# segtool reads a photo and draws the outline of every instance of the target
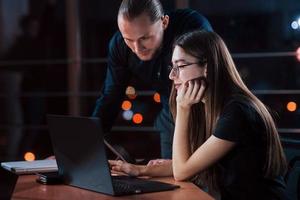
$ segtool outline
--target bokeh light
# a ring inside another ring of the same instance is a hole
[[[296,51],[296,56],[298,61],[300,61],[300,46]]]
[[[142,123],[143,119],[143,118],[142,114],[138,113],[134,114],[132,119],[135,124],[139,124]]]
[[[291,112],[292,112],[296,111],[297,107],[297,104],[295,102],[291,101],[292,102],[288,102],[286,108],[287,106],[287,110]]]
[[[127,110],[122,113],[123,119],[127,120],[127,121],[131,120],[133,116],[133,112],[131,110]]]
[[[26,152],[24,155],[24,159],[27,161],[34,161],[35,159],[35,155],[31,152]]]
[[[293,21],[291,24],[292,29],[296,30],[297,29],[299,28],[299,25],[297,21]]]
[[[153,97],[154,101],[158,103],[162,102],[161,101],[160,96],[160,94],[156,92]]]
[[[132,107],[132,103],[130,101],[126,100],[124,102],[123,100],[122,106],[121,106],[123,110],[130,110]]]
[[[137,95],[136,92],[135,88],[131,86],[129,86],[126,88],[126,92],[125,92],[129,99],[135,99]]]

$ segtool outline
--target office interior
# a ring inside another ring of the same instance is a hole
[[[108,44],[110,37],[118,30],[117,23],[117,16],[120,0],[107,1],[93,0],[0,0],[0,161],[21,160],[34,160],[45,159],[53,154],[46,118],[46,114],[56,114],[78,116],[91,116],[105,78]],[[207,17],[216,32],[224,39],[232,54],[237,67],[247,85],[273,112],[288,160],[299,165],[300,148],[300,0],[241,1],[237,0],[222,1],[218,0],[161,0],[162,4],[166,10],[182,8],[192,8]],[[142,82],[137,80],[132,80],[126,91],[126,95],[118,116],[110,133],[106,137],[107,141],[119,148],[124,148],[134,159],[154,159],[160,156],[159,135],[153,126],[154,119],[160,109],[160,94],[156,91],[148,90]],[[300,183],[298,178],[298,189]]]

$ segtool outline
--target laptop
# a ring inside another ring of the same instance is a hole
[[[9,171],[5,170],[4,168],[0,167],[0,199],[3,200],[10,200],[12,196],[14,190],[18,177],[18,175]]]
[[[93,191],[115,196],[164,191],[179,188],[179,186],[161,182],[142,179],[134,177],[124,176],[112,176],[110,170],[105,149],[103,134],[103,132],[99,118],[87,117],[76,117],[57,115],[48,115],[47,120],[54,153],[58,167],[58,174],[63,177],[65,184]]]

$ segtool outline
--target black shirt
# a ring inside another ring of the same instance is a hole
[[[254,108],[249,103],[243,102],[233,98],[226,103],[218,121],[213,135],[221,139],[227,140],[236,143],[236,145],[233,150],[228,153],[225,157],[218,162],[218,166],[221,171],[220,184],[220,192],[222,200],[230,200],[271,199],[287,199],[285,195],[285,183],[282,176],[272,179],[264,178],[263,169],[266,157],[266,139],[265,128],[262,120]]]
[[[108,66],[106,78],[101,95],[97,101],[93,116],[101,117],[103,126],[106,132],[110,129],[119,111],[120,106],[125,94],[125,90],[128,85],[131,78],[137,78],[150,88],[147,88],[150,90],[154,90],[160,93],[161,97],[161,101],[164,108],[168,107],[168,100],[171,86],[171,82],[168,77],[169,74],[168,67],[171,61],[172,48],[173,42],[178,36],[186,32],[198,29],[203,29],[211,32],[212,29],[207,19],[194,10],[186,9],[182,9],[167,13],[169,16],[169,24],[167,28],[164,32],[163,43],[159,53],[152,59],[148,61],[142,61],[133,53],[125,43],[120,32],[116,32],[109,43]]]

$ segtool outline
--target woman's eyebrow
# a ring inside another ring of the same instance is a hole
[[[184,59],[177,59],[179,60],[175,60],[174,63],[182,62],[186,62],[186,60]]]

